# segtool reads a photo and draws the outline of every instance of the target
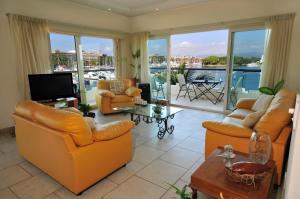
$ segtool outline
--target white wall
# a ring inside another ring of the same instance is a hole
[[[299,62],[300,42],[300,0],[225,0],[210,0],[212,1],[197,4],[187,7],[140,16],[134,17],[132,19],[132,29],[137,32],[148,31],[154,31],[164,29],[181,28],[179,27],[202,25],[230,21],[274,15],[292,12],[296,12],[290,58],[288,69],[286,86],[296,91],[300,92],[300,66]]]
[[[0,51],[0,123],[0,129],[13,126],[13,121],[10,114],[13,112],[15,105],[19,99],[16,77],[16,67],[14,63],[14,57],[11,40],[10,41],[9,28],[6,13],[11,13],[18,14],[40,18],[43,18],[58,22],[80,26],[91,27],[97,29],[101,29],[119,32],[130,32],[130,19],[127,17],[103,11],[89,7],[80,5],[69,1],[59,0],[0,0],[0,42],[1,46]]]

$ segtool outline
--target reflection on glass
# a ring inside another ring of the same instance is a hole
[[[151,89],[152,99],[166,99],[167,97],[167,39],[149,39],[148,42],[149,63],[150,71],[150,77]]]
[[[260,81],[261,68],[263,61],[264,55],[265,33],[265,29],[260,30],[254,30],[250,31],[238,32],[233,33],[233,38],[232,59],[231,68],[232,66],[232,72],[228,96],[228,102],[227,107],[232,110],[239,98],[256,98],[259,94],[258,90]]]

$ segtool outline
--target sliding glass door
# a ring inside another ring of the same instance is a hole
[[[265,29],[254,29],[256,30],[238,31],[231,31],[230,39],[231,41],[231,45],[229,49],[229,62],[227,74],[228,79],[227,90],[227,101],[226,108],[230,110],[234,109],[236,102],[241,98],[253,98],[258,97],[259,93],[258,89],[260,84],[261,68],[263,61],[264,50],[265,40]]]
[[[115,79],[115,69],[113,61],[113,39],[87,36],[79,36],[56,33],[50,33],[51,55],[51,61],[53,72],[59,73],[60,72],[71,72],[73,75],[73,79],[74,89],[76,97],[80,99],[81,103],[91,104],[92,106],[96,104],[95,96],[97,88],[97,83],[99,79]]]
[[[169,68],[169,37],[166,37],[162,38],[152,38],[148,40],[148,50],[149,60],[150,76],[151,94],[153,100],[160,99],[169,99],[169,82],[170,77]]]

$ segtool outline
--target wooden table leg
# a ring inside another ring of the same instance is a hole
[[[192,199],[197,199],[197,190],[192,188]]]

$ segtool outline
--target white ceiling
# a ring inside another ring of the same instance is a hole
[[[76,2],[83,5],[86,5],[99,9],[113,12],[128,16],[135,16],[149,13],[154,12],[158,12],[163,10],[172,9],[184,6],[190,5],[196,3],[209,1],[207,0],[67,0],[70,1]]]

